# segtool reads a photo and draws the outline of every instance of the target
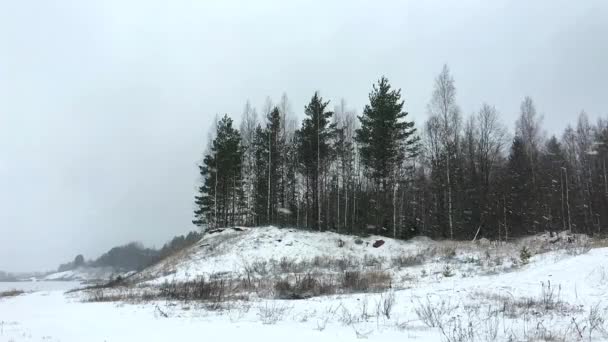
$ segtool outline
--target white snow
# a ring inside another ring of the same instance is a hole
[[[42,290],[13,297],[0,298],[0,341],[195,341],[212,340],[235,341],[352,341],[364,338],[371,341],[446,341],[462,329],[466,332],[470,324],[477,341],[530,341],[543,340],[566,341],[608,341],[608,336],[598,329],[590,331],[589,311],[597,305],[602,318],[608,317],[608,247],[572,252],[547,236],[529,238],[514,244],[498,246],[485,241],[481,244],[438,242],[420,238],[405,242],[384,238],[385,244],[377,249],[370,246],[378,237],[363,238],[363,244],[354,244],[356,237],[327,233],[317,233],[267,227],[238,232],[229,230],[207,236],[198,244],[143,272],[139,279],[156,282],[174,279],[182,280],[216,272],[238,272],[246,264],[254,260],[286,258],[308,260],[316,256],[362,258],[367,254],[384,259],[382,267],[393,274],[396,286],[391,292],[326,296],[294,301],[253,298],[248,301],[227,303],[224,311],[210,311],[197,302],[156,301],[144,303],[83,303],[81,293],[65,293],[59,290]],[[543,311],[535,304],[524,314],[511,317],[501,310],[509,301],[546,299],[549,281],[553,301],[559,304],[557,309]],[[436,309],[443,306],[449,309],[443,318],[444,334],[439,327],[427,327],[415,312],[427,301]],[[424,264],[400,269],[391,265],[390,259],[399,255],[421,252],[431,254]],[[392,292],[396,301],[389,319],[377,311]],[[519,248],[525,244],[535,254],[527,265],[517,263]],[[444,277],[440,270],[446,265],[452,266],[454,277]],[[447,259],[442,248],[456,248],[456,255]],[[338,239],[345,241],[343,247],[338,247]],[[490,336],[495,324],[497,336]]]
[[[79,267],[72,270],[52,273],[45,276],[42,280],[53,281],[100,281],[108,280],[114,276],[115,276],[121,273],[115,271],[112,267]]]
[[[162,282],[166,280],[186,280],[215,273],[242,271],[244,267],[256,261],[263,260],[272,260],[279,261],[284,258],[295,261],[311,260],[315,258],[334,258],[361,259],[366,256],[385,259],[387,261],[396,256],[414,253],[427,246],[429,240],[425,238],[419,238],[408,241],[396,240],[384,237],[376,236],[361,238],[329,232],[316,232],[291,229],[282,229],[274,227],[260,227],[258,228],[237,228],[239,231],[228,228],[222,232],[207,235],[197,244],[177,255],[169,258],[143,272],[139,276],[143,278],[151,278],[158,282]],[[385,240],[384,245],[379,248],[373,248],[373,243],[378,240]],[[338,247],[339,241],[343,241],[343,247]],[[354,242],[360,240],[360,245]]]

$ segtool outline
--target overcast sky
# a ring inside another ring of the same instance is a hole
[[[385,74],[393,85],[402,89],[407,109],[420,127],[425,117],[434,77],[447,62],[457,83],[458,103],[466,114],[478,109],[484,101],[496,106],[511,131],[521,101],[527,94],[534,99],[549,132],[560,132],[584,108],[592,119],[608,115],[608,1],[586,1],[316,1],[136,1],[114,0],[92,1],[0,0],[0,269],[11,271],[51,269],[82,252],[89,259],[116,245],[135,240],[159,247],[169,238],[193,229],[191,222],[197,168],[212,119],[217,114],[228,113],[238,118],[247,99],[260,109],[267,95],[276,100],[286,91],[295,114],[302,117],[303,107],[316,89],[334,104],[342,98],[360,114],[373,82]]]

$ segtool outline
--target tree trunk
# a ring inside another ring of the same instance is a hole
[[[446,160],[447,185],[448,199],[448,217],[449,221],[450,237],[452,240],[454,237],[453,229],[452,210],[452,195],[450,177],[450,164],[449,151]]]
[[[392,198],[393,210],[393,238],[397,239],[396,238],[397,234],[396,213],[397,211],[396,208],[396,202],[397,196],[398,184],[395,184],[393,187],[393,194]]]

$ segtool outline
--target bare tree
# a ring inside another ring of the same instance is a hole
[[[452,185],[451,178],[452,170],[450,166],[450,160],[457,152],[461,121],[460,110],[456,103],[456,89],[454,84],[454,80],[450,73],[448,66],[444,65],[442,70],[435,80],[434,88],[431,99],[428,105],[428,110],[433,120],[432,127],[438,129],[436,133],[442,145],[440,152],[444,154],[445,162],[445,166],[446,184],[445,188],[448,206],[448,220],[451,239],[454,235],[452,205]]]
[[[249,101],[247,101],[244,108],[241,121],[240,128],[243,150],[244,148],[243,159],[242,178],[244,181],[243,187],[245,199],[246,212],[245,215],[245,222],[249,224],[253,224],[253,203],[254,183],[253,172],[252,172],[254,165],[254,154],[253,143],[255,135],[255,130],[258,124],[257,112],[251,105]]]
[[[538,159],[540,148],[544,140],[541,128],[543,118],[537,114],[536,108],[532,99],[529,96],[525,97],[520,106],[520,115],[516,122],[516,135],[520,137],[524,144],[526,152],[532,165],[536,165]],[[533,166],[532,170],[532,182],[536,187],[536,170]]]
[[[492,170],[498,159],[502,154],[504,147],[508,141],[508,137],[506,127],[500,122],[498,113],[495,107],[484,103],[476,118],[476,124],[478,128],[479,136],[477,144],[478,161],[485,185],[488,187]]]

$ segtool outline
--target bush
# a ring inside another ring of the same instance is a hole
[[[395,295],[393,291],[390,291],[385,294],[382,294],[378,303],[377,301],[377,316],[383,315],[388,319],[390,319],[392,310],[395,303]]]
[[[20,295],[24,293],[24,291],[20,290],[12,289],[14,290],[11,290],[0,292],[0,298],[5,297],[11,297]]]
[[[287,298],[293,291],[292,287],[288,281],[286,280],[278,280],[274,285],[275,297],[280,298]]]
[[[450,265],[445,265],[443,269],[442,270],[442,275],[445,277],[452,277],[454,274],[452,269]]]
[[[274,287],[274,297],[281,299],[304,299],[316,296],[332,294],[336,292],[337,286],[328,279],[324,279],[318,275],[312,273],[308,273],[304,275],[296,275],[292,278],[294,279],[293,284],[285,279],[280,279],[275,282]]]
[[[421,255],[401,255],[403,256],[398,256],[391,259],[391,262],[394,268],[395,267],[401,268],[415,266],[423,264],[424,260],[423,256]]]
[[[424,302],[419,300],[414,304],[414,310],[419,319],[426,325],[429,327],[437,327],[441,325],[445,318],[444,317],[450,314],[456,307],[451,306],[450,303],[443,300],[439,303],[432,303],[428,296]]]
[[[524,245],[520,251],[520,261],[525,265],[529,263],[529,260],[531,257],[532,256],[530,252],[525,245]]]
[[[276,303],[269,304],[268,302],[258,307],[258,316],[261,320],[263,324],[274,324],[283,319],[284,315],[292,308]]]
[[[348,292],[362,292],[372,290],[379,290],[391,288],[392,284],[392,277],[388,273],[380,271],[361,272],[357,271],[347,271],[342,274],[341,285],[343,291]]]

